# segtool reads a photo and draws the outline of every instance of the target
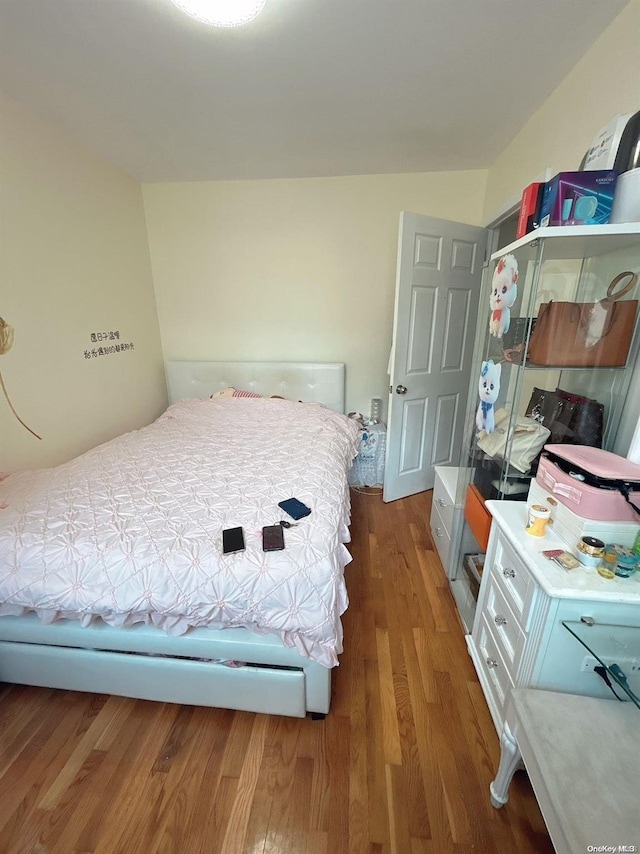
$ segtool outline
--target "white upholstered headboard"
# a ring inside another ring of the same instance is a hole
[[[345,401],[345,366],[341,363],[250,362],[168,361],[166,367],[168,391],[170,403],[186,398],[208,398],[212,393],[228,387],[255,392],[264,395],[279,395],[288,399],[322,403],[334,411],[344,413]]]

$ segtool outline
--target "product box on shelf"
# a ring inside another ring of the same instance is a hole
[[[516,233],[516,239],[521,238],[538,226],[540,209],[545,182],[533,182],[523,190]]]
[[[617,174],[614,170],[594,170],[590,171],[560,172],[544,186],[540,210],[540,226],[581,225],[604,224],[609,222],[613,203]]]

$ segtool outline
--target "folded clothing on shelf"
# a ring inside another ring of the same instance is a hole
[[[503,459],[520,472],[525,473],[529,471],[533,462],[538,456],[551,435],[550,430],[533,418],[524,416],[516,416],[510,425],[511,413],[506,407],[496,410],[495,419],[495,427],[492,433],[487,433],[483,430],[477,434],[477,445],[485,453],[492,457]]]

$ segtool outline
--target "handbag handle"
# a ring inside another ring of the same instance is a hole
[[[606,310],[609,306],[613,309],[613,304],[623,296],[630,292],[636,286],[638,279],[637,274],[631,271],[626,271],[617,275],[610,283],[607,290],[607,296],[601,300],[599,304]],[[614,316],[613,311],[607,311],[606,321],[600,335],[603,339],[611,330],[613,324]],[[630,280],[621,289],[616,292],[615,289],[616,285],[628,276]]]
[[[617,300],[631,291],[635,286],[637,284],[638,278],[637,274],[631,271],[626,271],[617,275],[610,283],[607,290],[607,295],[601,302],[612,302]],[[616,285],[628,276],[630,281],[616,293],[615,289]]]

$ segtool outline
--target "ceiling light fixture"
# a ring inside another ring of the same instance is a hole
[[[218,27],[232,27],[241,26],[250,22],[261,12],[267,0],[171,0],[175,5],[188,15],[204,23]]]

